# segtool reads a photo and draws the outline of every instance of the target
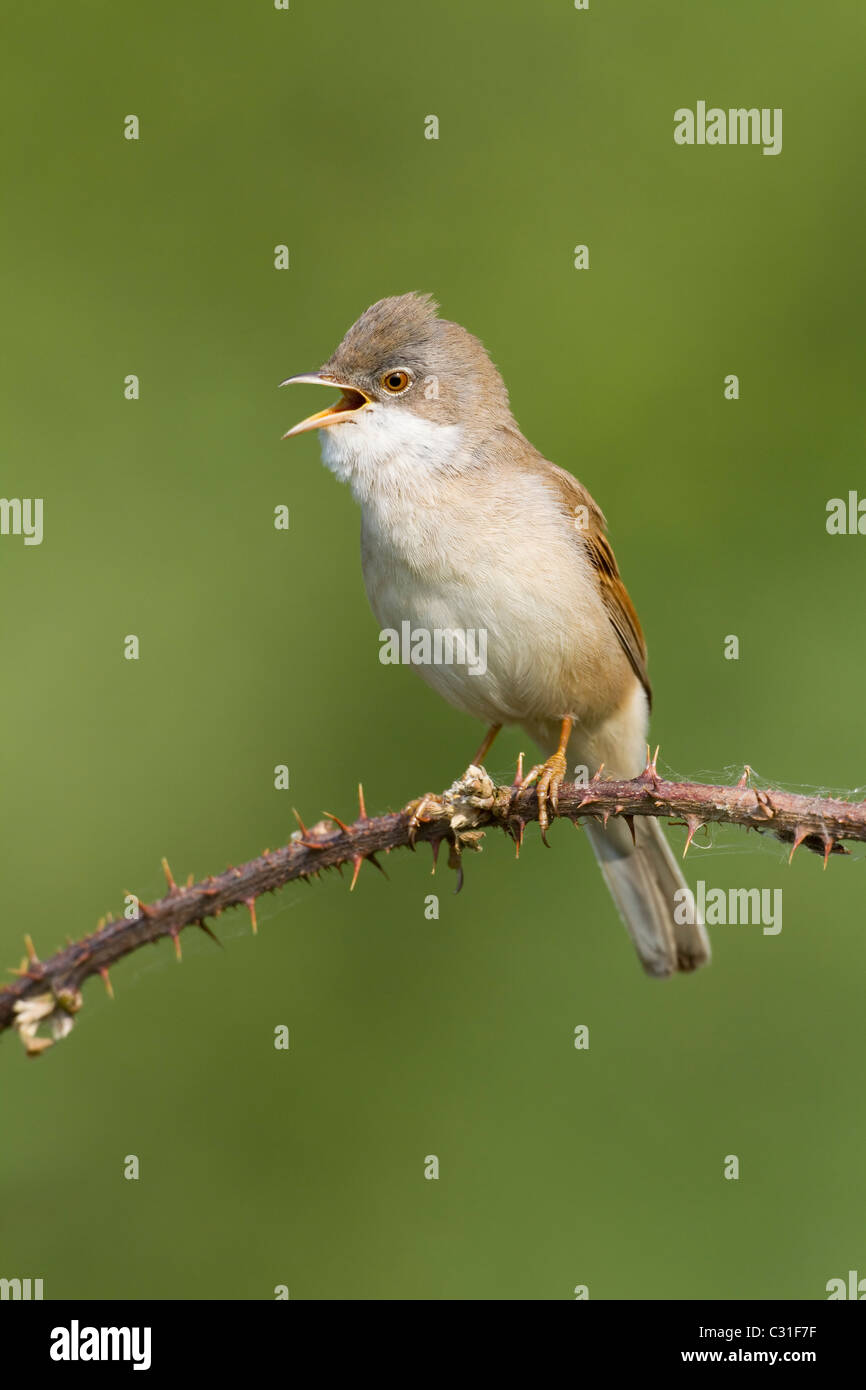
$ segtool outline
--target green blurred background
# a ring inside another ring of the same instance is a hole
[[[296,804],[308,822],[326,808],[351,819],[359,777],[376,812],[447,784],[465,765],[481,734],[404,668],[383,667],[360,576],[356,504],[319,464],[317,438],[279,439],[319,398],[275,389],[285,375],[317,367],[365,305],[386,294],[428,289],[491,349],[528,438],[585,482],[607,512],[619,561],[647,631],[663,765],[683,776],[729,778],[748,760],[768,782],[847,790],[864,782],[863,538],[826,535],[825,502],[863,484],[863,9],[859,3],[601,3],[436,2],[417,7],[297,0],[283,13],[268,2],[48,5],[10,13],[2,107],[8,149],[3,495],[45,498],[43,546],[2,537],[2,962],[17,964],[26,931],[44,956],[122,906],[124,893],[161,894],[160,857],[197,878],[285,841]],[[643,977],[582,836],[560,824],[546,852],[532,830],[519,863],[502,837],[487,840],[457,898],[447,869],[431,881],[427,856],[392,855],[388,882],[366,869],[353,896],[337,877],[260,902],[258,938],[240,913],[219,920],[224,950],[187,931],[181,967],[165,943],[114,970],[115,1003],[92,981],[72,1037],[34,1063],[7,1034],[0,1055],[0,1276],[43,1277],[46,1296],[268,1298],[284,1283],[294,1298],[563,1299],[586,1283],[592,1298],[823,1297],[827,1279],[866,1267],[864,1224],[863,859],[821,861],[730,829],[689,854],[688,873],[712,886],[784,888],[784,931],[718,927],[712,969],[662,986]],[[672,112],[697,103],[784,108],[784,150],[675,147]],[[503,735],[488,765],[508,777],[524,736]],[[122,660],[125,634],[140,636],[141,660]],[[590,245],[590,270],[573,270],[575,244]],[[141,400],[123,400],[126,374],[140,375]],[[140,1156],[140,1181],[123,1179],[124,1155]],[[740,1156],[740,1181],[723,1179],[724,1155]],[[276,763],[290,766],[291,790],[273,789]],[[740,636],[740,661],[723,659],[725,635]],[[575,1025],[590,1026],[590,1051],[573,1049]],[[121,137],[128,113],[142,122],[137,144]],[[287,534],[271,525],[278,503],[292,510]],[[291,1051],[274,1051],[277,1024],[291,1028]],[[291,269],[272,268],[276,244],[290,246]],[[722,398],[729,372],[740,375],[740,401]],[[441,917],[425,920],[424,895],[436,891]],[[440,1156],[440,1181],[422,1177],[429,1153]],[[440,117],[440,140],[424,139],[426,115]]]

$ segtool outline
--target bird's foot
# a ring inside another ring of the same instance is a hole
[[[523,778],[519,788],[519,794],[537,781],[538,818],[542,841],[548,845],[547,832],[550,822],[550,811],[556,814],[558,810],[558,792],[567,772],[567,759],[564,751],[560,749],[549,757],[545,763],[537,765]]]
[[[410,812],[409,831],[409,844],[414,846],[416,836],[421,826],[429,821],[441,818],[446,815],[447,809],[441,796],[432,793],[428,793],[423,796],[409,803],[405,810]]]

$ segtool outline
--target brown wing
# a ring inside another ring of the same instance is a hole
[[[576,531],[598,576],[600,594],[615,632],[634,672],[643,685],[651,705],[652,693],[648,675],[646,646],[639,619],[620,575],[612,549],[605,533],[606,521],[602,512],[586,489],[570,474],[554,465],[547,464],[550,475],[564,504],[564,511],[573,525],[579,507],[586,508],[587,524]]]

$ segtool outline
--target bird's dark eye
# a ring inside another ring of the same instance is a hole
[[[389,392],[393,394],[398,394],[406,390],[410,383],[410,376],[406,371],[400,370],[392,370],[381,377],[381,385]]]

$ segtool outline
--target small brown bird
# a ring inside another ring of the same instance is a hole
[[[429,295],[406,294],[381,300],[364,311],[321,370],[282,382],[324,384],[342,391],[336,403],[298,423],[285,437],[320,428],[323,460],[341,481],[348,482],[362,510],[362,570],[372,610],[383,629],[395,632],[484,634],[484,660],[442,659],[426,659],[417,668],[423,679],[456,707],[485,722],[489,730],[473,761],[483,760],[502,725],[520,724],[550,757],[530,772],[527,782],[537,781],[542,832],[570,766],[630,779],[643,769],[651,695],[643,634],[605,534],[606,520],[591,496],[572,475],[546,460],[522,435],[510,411],[506,386],[480,341],[457,324],[443,320]],[[586,824],[597,859],[647,973],[659,977],[694,969],[710,959],[709,941],[689,890],[656,819],[636,818],[633,837],[622,820]]]

